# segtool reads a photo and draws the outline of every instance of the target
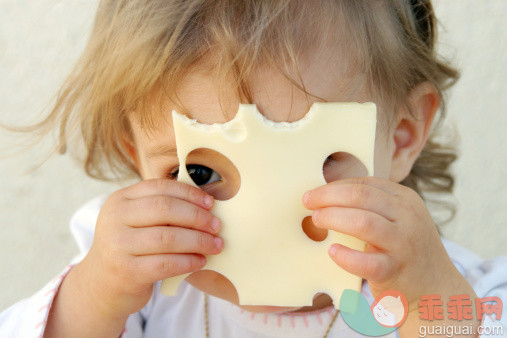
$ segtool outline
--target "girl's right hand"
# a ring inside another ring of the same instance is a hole
[[[152,294],[153,283],[162,279],[195,271],[203,268],[206,262],[204,255],[218,254],[222,250],[223,240],[217,236],[220,224],[218,219],[213,216],[209,210],[213,204],[213,197],[196,187],[178,181],[166,179],[149,179],[119,190],[110,195],[102,207],[98,217],[92,246],[80,265],[81,278],[99,311],[110,318],[120,318],[141,310],[149,300]]]

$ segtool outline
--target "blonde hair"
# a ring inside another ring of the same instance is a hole
[[[55,150],[62,154],[66,152],[68,140],[79,129],[86,148],[83,163],[87,175],[102,180],[120,180],[140,176],[128,149],[135,145],[128,117],[133,111],[148,132],[156,125],[156,118],[161,118],[160,109],[152,109],[154,98],[166,97],[185,113],[186,109],[174,94],[176,86],[188,69],[211,53],[217,56],[213,69],[221,84],[232,78],[240,99],[252,104],[248,81],[249,76],[256,66],[264,64],[274,66],[298,88],[315,97],[288,75],[288,69],[298,70],[298,59],[306,53],[317,53],[329,35],[346,33],[350,38],[349,51],[353,57],[355,70],[364,74],[370,91],[384,112],[385,119],[380,121],[389,127],[397,107],[407,105],[406,97],[411,88],[424,81],[432,82],[441,94],[457,80],[458,72],[441,59],[435,52],[436,20],[430,2],[421,0],[387,0],[381,1],[359,0],[324,0],[320,1],[298,0],[102,0],[99,5],[90,38],[83,53],[57,95],[52,109],[46,117],[38,123],[24,127],[8,128],[12,130],[37,133],[39,140],[59,125],[59,142]],[[436,142],[433,132],[408,176],[402,183],[418,192],[422,196],[423,191],[452,192],[454,181],[448,169],[457,156],[453,148]],[[443,98],[439,116],[444,117],[445,109]]]

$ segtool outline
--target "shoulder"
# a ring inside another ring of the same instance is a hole
[[[501,293],[504,299],[507,297],[507,256],[498,256],[491,258],[485,259],[479,256],[467,249],[448,239],[442,237],[442,242],[446,250],[452,261],[458,270],[468,281],[476,293],[478,297],[482,297],[496,293]]]
[[[70,230],[79,248],[81,255],[87,252],[92,244],[96,222],[102,206],[110,194],[103,194],[88,201],[75,211],[70,220]]]
[[[73,214],[70,221],[71,227],[86,227],[91,228],[90,224],[94,226],[97,218],[102,206],[110,194],[103,194],[92,199],[88,201],[78,208]]]

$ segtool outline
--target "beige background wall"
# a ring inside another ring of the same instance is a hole
[[[456,124],[461,136],[461,156],[455,168],[457,175],[456,200],[459,210],[454,222],[446,226],[445,235],[486,258],[507,253],[505,242],[507,238],[507,179],[505,174],[507,137],[507,100],[505,80],[507,76],[507,36],[504,18],[507,13],[507,2],[503,0],[436,0],[436,10],[442,22],[440,47],[463,71],[462,79],[454,89],[449,104],[449,122]],[[68,229],[68,222],[73,212],[83,203],[96,195],[117,190],[120,185],[98,182],[86,177],[80,167],[67,156],[54,156],[39,169],[28,175],[22,174],[37,163],[48,148],[51,139],[27,152],[4,158],[12,147],[21,141],[0,130],[0,311],[20,299],[31,295],[60,271],[78,251]],[[84,46],[97,2],[89,0],[0,0],[0,121],[4,123],[21,124],[33,121],[45,107]]]

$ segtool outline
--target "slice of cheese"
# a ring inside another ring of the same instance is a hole
[[[221,220],[222,229],[219,235],[224,239],[224,249],[220,254],[207,256],[207,264],[204,269],[217,271],[229,279],[236,288],[240,305],[305,306],[311,306],[314,295],[319,292],[326,293],[332,297],[337,309],[343,289],[360,291],[362,279],[341,269],[327,254],[331,244],[338,243],[354,249],[364,251],[365,243],[357,238],[331,230],[324,241],[316,242],[306,236],[302,229],[302,220],[313,213],[302,205],[303,192],[326,184],[323,174],[323,165],[327,157],[335,152],[343,151],[355,155],[365,166],[371,176],[373,169],[376,117],[376,106],[372,103],[329,103],[315,102],[303,119],[291,123],[270,121],[260,114],[255,104],[241,104],[234,119],[222,124],[202,124],[176,112],[172,112],[178,157],[180,163],[178,180],[196,186],[186,170],[186,157],[193,149],[208,148],[221,153],[234,163],[240,173],[241,185],[236,195],[225,201],[216,200],[211,212]],[[187,274],[163,280],[160,292],[166,295],[175,295],[178,287]]]

